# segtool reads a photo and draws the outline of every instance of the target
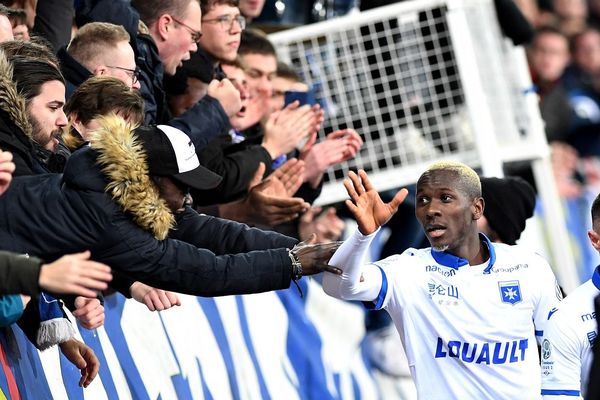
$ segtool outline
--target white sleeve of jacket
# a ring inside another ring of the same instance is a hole
[[[330,260],[329,264],[339,268],[344,272],[341,275],[325,272],[323,278],[323,289],[330,296],[346,300],[374,301],[377,297],[381,288],[382,282],[382,277],[378,267],[374,265],[370,264],[365,265],[365,260],[370,244],[377,232],[367,236],[362,235],[357,228],[354,234],[341,245]]]

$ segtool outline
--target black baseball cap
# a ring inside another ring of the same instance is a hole
[[[192,188],[202,190],[213,189],[220,184],[222,177],[201,165],[195,151],[195,147],[188,135],[176,128],[166,125],[159,125],[155,127],[140,127],[135,130],[135,134],[141,141],[146,152],[149,174],[157,176],[168,176]]]

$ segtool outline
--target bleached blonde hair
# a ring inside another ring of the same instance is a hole
[[[477,173],[470,167],[463,163],[455,161],[440,161],[430,165],[423,174],[438,171],[450,171],[455,173],[464,187],[465,193],[472,199],[482,196],[481,185],[480,179]]]

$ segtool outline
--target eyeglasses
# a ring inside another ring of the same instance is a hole
[[[136,69],[132,69],[116,66],[110,66],[108,65],[105,67],[121,70],[126,72],[128,76],[132,79],[132,84],[134,84],[138,82],[140,71],[138,67],[134,68]]]
[[[203,19],[202,22],[215,23],[219,23],[221,30],[231,30],[234,22],[237,22],[242,30],[244,30],[246,26],[246,18],[241,15],[231,16],[233,15],[223,15],[213,19]]]
[[[202,36],[202,32],[194,30],[194,29],[181,21],[172,16],[171,17],[175,22],[184,27],[190,32],[192,41],[197,44]]]

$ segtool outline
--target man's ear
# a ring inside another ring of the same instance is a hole
[[[473,200],[473,203],[471,207],[472,209],[473,216],[473,220],[478,220],[483,216],[483,212],[485,207],[485,202],[483,198],[484,197],[478,197]]]
[[[600,235],[593,230],[590,230],[586,233],[588,233],[588,237],[590,240],[592,246],[598,251],[600,251]]]
[[[172,28],[171,23],[173,22],[173,18],[168,14],[163,14],[158,17],[155,23],[155,28],[157,36],[164,41],[168,40],[169,32]]]
[[[80,120],[77,114],[73,113],[75,114],[71,114],[68,116],[70,125],[81,134],[82,130],[83,125]]]
[[[101,65],[96,66],[96,67],[92,72],[94,76],[102,76],[106,74],[108,68],[104,65],[101,64]]]

